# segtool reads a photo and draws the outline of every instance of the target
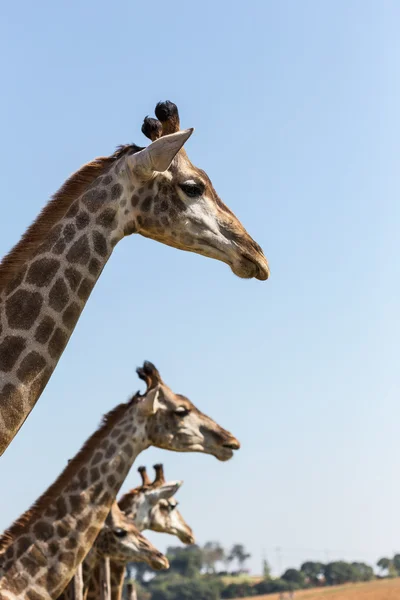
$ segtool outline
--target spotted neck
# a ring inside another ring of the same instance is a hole
[[[53,372],[66,346],[93,288],[116,244],[124,235],[134,230],[134,223],[126,223],[125,208],[132,195],[132,184],[120,169],[118,161],[106,174],[97,178],[86,191],[71,204],[69,210],[49,232],[44,241],[21,267],[18,274],[0,294],[0,455],[5,451],[36,403]]]
[[[126,564],[119,562],[110,560],[110,600],[121,600],[125,576]],[[100,592],[100,584],[101,562],[97,561],[91,573],[89,584],[84,600],[97,600],[101,597]]]
[[[101,428],[90,438],[56,481],[28,512],[0,538],[0,598],[11,600],[23,597],[50,600],[58,597],[68,584],[78,565],[87,555],[102,527],[118,492],[132,464],[139,453],[149,446],[144,421],[137,413],[137,402],[134,398],[128,403],[119,406],[107,415]]]
[[[110,557],[110,582],[111,588],[110,593],[111,597],[110,600],[121,600],[124,581],[126,564],[114,560]],[[88,579],[85,580],[85,590],[86,596],[85,600],[98,600],[100,597],[100,578],[102,558],[97,554],[94,558],[94,563],[91,568]],[[137,518],[137,505],[133,499],[129,506],[129,510],[124,513],[132,520],[139,531],[143,531],[145,528],[141,522]]]
[[[111,597],[110,600],[121,600],[123,587],[125,578],[126,564],[116,561],[111,557],[109,561],[110,567],[110,583],[111,587],[110,592]],[[94,560],[89,577],[85,582],[86,600],[98,600],[100,597],[100,582],[101,564],[102,558],[97,555]],[[124,514],[132,520],[140,532],[146,529],[147,521],[139,520],[138,506],[140,494],[125,494],[124,498],[125,500],[124,506],[119,505],[124,512]]]

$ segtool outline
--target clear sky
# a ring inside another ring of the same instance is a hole
[[[140,2],[95,0],[64,2],[3,2],[0,8],[0,48],[2,84],[0,99],[1,256],[13,245],[44,204],[70,173],[95,156],[111,153],[119,143],[147,143],[140,130],[144,116],[152,113],[158,100],[170,99],[179,105],[182,126],[197,128],[186,147],[192,161],[207,171],[220,195],[264,249],[272,268],[269,282],[239,280],[225,264],[163,246],[135,235],[118,245],[91,297],[72,338],[42,398],[1,461],[0,530],[39,497],[98,424],[103,414],[141,387],[134,370],[145,358],[154,362],[171,388],[188,396],[241,440],[242,448],[232,461],[223,464],[208,456],[148,450],[132,470],[123,489],[138,485],[137,466],[164,461],[167,478],[185,480],[177,496],[182,513],[195,530],[199,543],[217,539],[227,546],[242,541],[251,553],[250,567],[259,573],[263,551],[275,570],[312,558],[375,560],[400,548],[398,521],[400,488],[398,460],[400,419],[399,321],[399,207],[400,5],[394,0],[285,0]],[[178,542],[164,535],[148,535],[162,549]]]

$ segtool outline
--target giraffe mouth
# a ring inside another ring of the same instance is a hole
[[[256,259],[249,255],[244,253],[241,257],[239,264],[231,265],[231,269],[238,277],[246,279],[254,278],[261,281],[264,281],[268,279],[270,273],[267,261],[264,257],[262,261]]]
[[[220,446],[215,454],[216,458],[221,461],[224,462],[231,459],[233,456],[234,452],[240,448],[240,444],[237,440],[233,440],[235,441],[225,443]]]
[[[177,536],[180,540],[183,543],[187,545],[191,545],[195,543],[195,539],[193,535],[185,532],[177,532]]]
[[[167,557],[160,553],[155,556],[152,557],[150,561],[150,566],[155,570],[164,570],[169,568],[169,562],[167,558]]]

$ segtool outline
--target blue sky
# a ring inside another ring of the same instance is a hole
[[[285,1],[136,3],[95,1],[62,3],[21,1],[0,6],[0,49],[3,92],[0,97],[2,215],[1,256],[6,252],[68,175],[93,157],[111,153],[119,143],[146,143],[140,131],[142,121],[160,99],[170,99],[179,105],[182,126],[197,128],[186,147],[193,163],[207,170],[218,192],[264,249],[272,268],[269,282],[240,280],[222,263],[178,251],[136,236],[124,240],[116,249],[92,295],[61,362],[33,413],[1,460],[0,530],[25,510],[52,481],[100,421],[100,416],[140,387],[134,369],[145,359],[153,360],[172,389],[185,394],[241,440],[243,449],[226,465],[208,456],[148,451],[131,471],[123,490],[138,484],[137,465],[163,461],[167,477],[186,481],[177,498],[200,543],[216,539],[227,545],[242,541],[251,553],[250,568],[259,573],[264,552],[275,570],[300,563],[304,558],[375,560],[400,548],[397,523],[400,488],[397,462],[400,424],[398,349],[399,334],[399,99],[400,79],[399,4],[388,0]],[[148,535],[162,549],[176,540],[157,534]]]

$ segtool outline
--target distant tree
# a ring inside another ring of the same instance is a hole
[[[398,575],[400,575],[400,554],[395,554],[392,560],[392,564]]]
[[[225,553],[225,555],[223,561],[225,568],[226,572],[229,573],[231,564],[233,559],[232,558],[230,553]]]
[[[324,573],[324,569],[325,565],[321,562],[307,561],[301,565],[300,571],[305,575],[311,585],[318,585],[319,582]]]
[[[242,572],[244,568],[244,565],[246,561],[251,556],[248,552],[247,554],[244,547],[242,544],[235,544],[232,548],[229,555],[231,559],[232,560],[236,560],[238,564],[239,568],[239,572]]]
[[[355,579],[352,581],[369,581],[375,578],[373,568],[365,563],[359,562],[352,562],[351,565],[354,570]]]
[[[381,572],[381,576],[384,576],[384,572],[386,572],[386,576],[389,577],[395,577],[399,574],[398,573],[393,562],[393,560],[385,557],[383,557],[377,562],[377,566],[380,568]]]
[[[296,584],[300,587],[303,587],[305,584],[305,577],[304,573],[298,570],[293,568],[288,568],[284,573],[281,578],[285,581],[290,582]]]
[[[202,550],[197,545],[193,545],[182,548],[183,547],[171,547],[167,548],[167,554],[170,564],[170,570],[178,573],[181,575],[188,577],[192,577],[199,573],[202,567],[203,559]]]
[[[356,572],[353,566],[347,562],[341,561],[335,561],[325,565],[324,573],[326,581],[328,585],[337,585],[357,580],[356,578],[357,576]]]
[[[392,563],[391,559],[390,559],[386,557],[383,557],[377,561],[377,565],[380,569],[382,574],[385,570],[388,573]]]
[[[215,573],[216,569],[216,562],[223,562],[225,557],[225,553],[223,548],[219,542],[215,542],[211,541],[206,543],[202,549],[203,563],[208,573]]]
[[[263,569],[263,574],[264,580],[268,580],[271,579],[271,569],[269,564],[267,560],[265,558],[263,561],[263,566],[262,571]]]

